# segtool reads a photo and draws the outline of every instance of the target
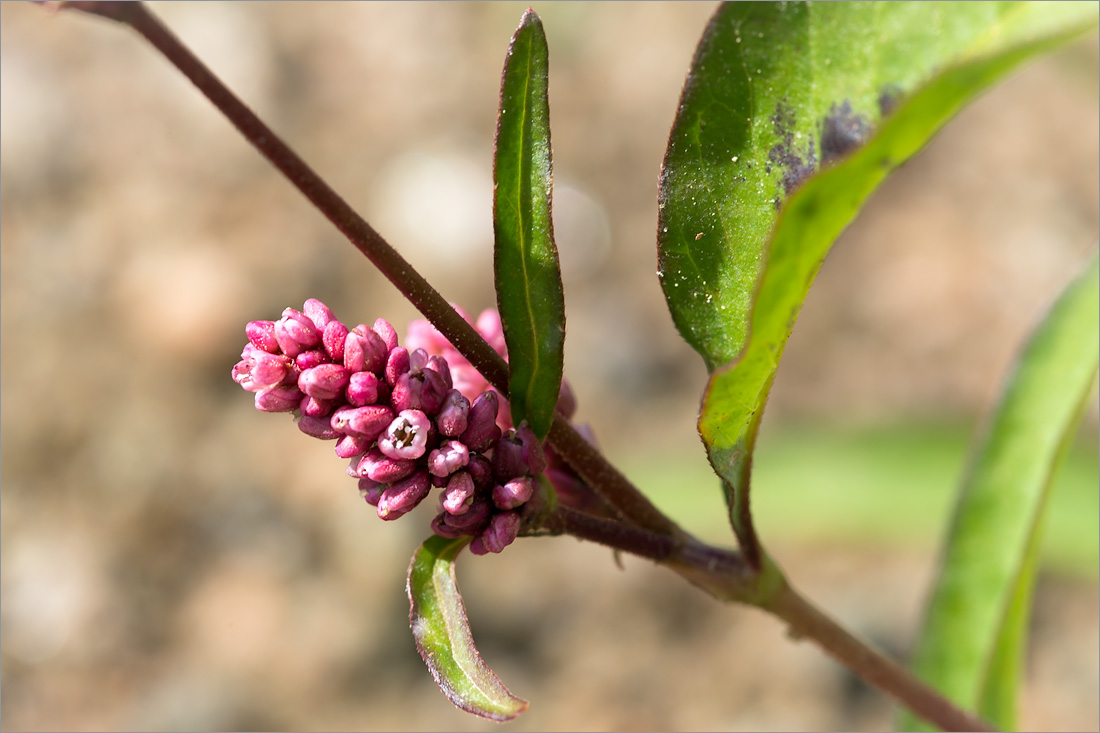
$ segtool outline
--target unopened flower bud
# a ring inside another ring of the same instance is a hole
[[[355,436],[345,435],[340,438],[335,447],[335,452],[338,457],[343,458],[350,458],[365,453],[370,447],[371,441]]]
[[[331,415],[334,407],[334,402],[331,400],[319,400],[313,397],[308,396],[304,396],[299,405],[299,410],[302,415],[311,417],[326,418]]]
[[[256,393],[254,402],[257,410],[268,412],[289,412],[297,408],[303,396],[297,388],[292,386],[277,386]]]
[[[396,384],[398,377],[409,371],[409,355],[407,350],[403,347],[398,346],[390,351],[385,367],[385,378],[388,385],[392,387]]]
[[[464,534],[474,534],[480,532],[487,524],[492,511],[492,507],[489,501],[482,497],[476,497],[462,514],[453,514],[444,510],[444,522],[451,527],[464,530]]]
[[[315,398],[331,400],[337,398],[349,382],[349,372],[345,367],[336,364],[327,363],[302,371],[298,379],[298,387],[304,393]]]
[[[275,337],[282,351],[288,356],[293,358],[303,351],[312,348],[320,342],[320,332],[309,318],[297,310],[287,307],[283,312],[282,318],[274,324]]]
[[[323,417],[316,417],[304,416],[299,419],[297,423],[299,430],[304,433],[313,437],[324,440],[335,439],[341,437],[340,434],[333,430],[328,419]]]
[[[401,410],[385,430],[378,440],[378,449],[385,455],[394,459],[415,460],[424,455],[431,425],[430,420],[421,410]]]
[[[442,406],[436,418],[436,424],[441,434],[450,437],[456,437],[462,434],[466,429],[470,406],[469,401],[456,389],[452,389],[445,395]]]
[[[442,405],[447,389],[441,376],[434,371],[427,369],[418,370],[414,368],[398,377],[393,389],[391,401],[395,409],[399,410],[414,409],[430,414],[436,414]]]
[[[344,364],[350,372],[370,371],[380,374],[386,363],[387,353],[385,344],[377,334],[363,326],[359,326],[348,333],[345,341]]]
[[[445,441],[441,446],[430,453],[428,460],[429,471],[433,476],[442,477],[448,476],[468,464],[470,458],[468,448],[459,441]]]
[[[235,365],[232,371],[232,377],[244,390],[256,392],[281,384],[287,376],[290,368],[286,357],[278,354],[272,354],[255,347],[249,343],[242,352],[242,360]]]
[[[319,300],[311,298],[305,301],[303,308],[303,314],[309,318],[314,324],[319,332],[323,332],[328,323],[335,320],[335,316],[333,312],[329,307]]]
[[[470,544],[470,550],[473,554],[482,555],[489,553],[499,553],[516,539],[522,521],[517,513],[508,511],[493,516],[488,527]]]
[[[446,518],[452,516],[448,513],[443,511],[435,517],[431,523],[431,528],[434,533],[439,536],[450,539],[466,536],[470,533],[461,528],[454,527],[446,522]]]
[[[252,345],[256,348],[265,352],[273,354],[280,353],[279,345],[275,337],[275,323],[271,321],[253,321],[246,324],[245,331],[247,337]]]
[[[428,361],[425,368],[439,374],[445,386],[446,390],[450,390],[453,386],[453,381],[448,362],[442,356],[434,355],[429,357]]]
[[[526,466],[523,461],[523,447],[516,437],[514,431],[510,431],[493,443],[493,473],[497,482],[502,483],[512,478],[526,474]]]
[[[487,449],[491,443],[500,436],[500,430],[496,423],[498,400],[496,393],[492,391],[487,391],[478,396],[470,408],[467,427],[460,439],[473,451],[482,451]]]
[[[496,485],[493,489],[492,498],[495,505],[499,508],[505,510],[513,509],[527,502],[534,495],[535,481],[530,477],[524,476],[510,480],[502,484]]]
[[[349,330],[346,325],[337,320],[331,320],[326,324],[322,333],[322,344],[325,351],[333,362],[338,363],[344,363],[345,343]]]
[[[360,461],[357,468],[360,477],[367,477],[382,483],[392,483],[408,476],[416,469],[416,462],[412,460],[398,460],[385,456],[377,447],[370,450]]]
[[[329,363],[328,354],[322,349],[311,349],[313,350],[304,351],[297,356],[294,361],[295,365],[301,370],[306,370],[322,364]]]
[[[398,334],[392,325],[384,319],[378,318],[371,329],[380,336],[385,344],[388,352],[397,347],[398,343]]]
[[[362,407],[344,407],[337,410],[332,414],[331,421],[332,428],[341,433],[369,441],[373,441],[384,432],[394,418],[393,412],[388,408],[382,405],[369,405]]]
[[[471,455],[468,463],[466,469],[470,474],[479,490],[485,489],[491,485],[493,479],[492,474],[492,467],[490,462],[486,457],[479,455]]]
[[[346,396],[349,403],[357,407],[372,405],[379,401],[379,379],[373,372],[357,372],[352,374],[346,390]]]
[[[525,424],[516,431],[516,436],[522,445],[522,458],[529,475],[538,476],[546,470],[547,464],[546,456],[541,444],[534,432]]]
[[[466,471],[460,471],[452,476],[448,482],[441,496],[442,506],[445,511],[453,515],[458,515],[466,513],[475,499],[476,491],[473,480]]]
[[[360,478],[358,484],[358,488],[361,495],[367,503],[373,506],[377,506],[381,498],[383,492],[387,487],[387,485],[376,482],[368,478]]]
[[[426,471],[419,471],[408,477],[395,483],[383,491],[377,506],[377,512],[379,517],[385,520],[393,520],[412,510],[427,496],[430,490],[430,482]]]

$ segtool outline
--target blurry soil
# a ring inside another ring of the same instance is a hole
[[[328,446],[302,438],[285,416],[258,415],[228,375],[244,342],[242,324],[318,296],[353,324],[382,316],[401,326],[416,314],[233,131],[174,70],[121,28],[91,17],[0,3],[2,430],[0,513],[1,727],[7,730],[134,729],[500,730],[457,711],[440,695],[412,645],[403,588],[408,558],[426,533],[426,515],[384,525],[367,511]],[[976,419],[987,406],[1022,337],[1096,244],[1100,192],[1096,38],[1027,67],[969,108],[880,190],[829,256],[793,335],[769,407],[769,420],[860,420],[943,415]],[[501,62],[524,4],[175,3],[153,7],[448,297],[474,313],[491,304],[491,150]],[[505,729],[684,730],[879,729],[892,725],[890,703],[761,612],[718,605],[670,573],[628,557],[621,571],[603,548],[563,539],[521,541],[498,558],[463,558],[458,574],[485,659],[532,709]],[[569,316],[567,370],[587,420],[611,454],[662,445],[666,435],[691,435],[705,370],[673,330],[655,276],[656,175],[692,51],[712,4],[564,4],[539,7],[550,40],[556,219]],[[911,643],[935,554],[883,550],[854,539],[844,546],[794,545],[771,548],[798,587],[848,627],[902,658]],[[1038,589],[1021,724],[1030,729],[1093,730],[1100,728],[1097,583],[1044,575]],[[1095,399],[1085,422],[1096,431]]]

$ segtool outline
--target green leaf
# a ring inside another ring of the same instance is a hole
[[[1015,694],[1023,650],[1043,512],[1052,477],[1073,434],[1100,365],[1100,266],[1095,255],[1089,266],[1060,297],[1024,349],[1007,384],[999,404],[974,453],[959,496],[938,579],[926,615],[924,629],[914,654],[913,669],[919,676],[964,707],[978,710],[1000,729],[1011,729],[1015,722]],[[902,721],[903,729],[913,729],[922,722],[909,717]]]
[[[498,306],[503,325],[510,366],[509,388],[512,420],[517,426],[525,419],[540,439],[546,436],[552,422],[562,379],[565,311],[557,249],[553,239],[551,212],[552,169],[547,89],[548,51],[542,24],[533,10],[527,9],[511,42],[503,70],[494,162],[494,230],[495,236],[494,267]]]
[[[705,31],[686,82],[662,171],[659,204],[659,273],[669,307],[680,333],[703,357],[712,375],[704,394],[699,427],[713,467],[723,477],[732,523],[747,551],[754,552],[747,500],[751,457],[760,418],[786,342],[808,290],[831,245],[887,173],[915,154],[958,109],[1021,62],[1096,25],[1096,3],[906,3],[732,3],[721,5]]]
[[[529,703],[511,694],[482,660],[474,644],[455,577],[454,560],[471,538],[449,539],[433,536],[422,544],[413,557],[408,574],[407,591],[410,602],[410,622],[418,649],[441,690],[458,707],[468,712],[497,721],[511,720],[527,709]]]

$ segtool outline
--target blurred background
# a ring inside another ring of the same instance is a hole
[[[385,317],[402,329],[416,314],[355,250],[255,153],[179,73],[129,31],[96,18],[4,2],[0,7],[2,434],[0,661],[3,729],[131,729],[500,730],[454,709],[438,691],[416,652],[408,628],[404,573],[429,517],[383,525],[364,504],[328,445],[302,437],[285,415],[261,415],[229,376],[244,341],[243,324],[320,297],[350,324]],[[1098,46],[1095,36],[1029,65],[967,109],[883,187],[833,249],[795,329],[769,405],[755,462],[754,503],[765,542],[797,586],[845,625],[902,658],[911,644],[969,442],[1024,337],[1096,244],[1098,225]],[[474,314],[491,304],[491,157],[501,64],[523,3],[157,3],[154,11],[444,294]],[[694,425],[706,370],[673,329],[655,275],[656,180],[685,73],[712,3],[568,4],[539,5],[550,44],[556,229],[568,309],[567,371],[587,421],[610,457],[689,530],[717,543],[733,542]],[[520,541],[502,555],[460,562],[459,579],[485,660],[532,709],[505,729],[873,729],[891,726],[891,705],[807,643],[792,642],[778,622],[754,610],[720,606],[670,573],[628,556],[621,571],[606,549],[563,538]],[[1025,679],[1022,727],[1066,730],[1099,728],[1097,399],[1093,395],[1077,442],[1053,489]]]

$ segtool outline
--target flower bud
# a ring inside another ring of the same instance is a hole
[[[541,444],[534,432],[528,426],[524,425],[516,431],[516,436],[522,445],[522,456],[528,475],[537,476],[541,474],[546,470],[547,464],[546,456]]]
[[[322,364],[329,363],[328,354],[322,349],[314,349],[312,350],[304,351],[297,356],[294,361],[295,365],[301,370],[306,370]]]
[[[430,482],[426,471],[419,471],[408,477],[395,483],[383,491],[377,506],[377,512],[379,517],[385,520],[393,520],[412,510],[427,496],[430,490]]]
[[[321,400],[308,396],[303,396],[298,407],[302,415],[311,417],[328,418],[332,413],[335,403],[331,400]]]
[[[320,333],[311,320],[297,310],[290,308],[285,308],[282,317],[275,325],[274,330],[276,340],[283,352],[288,356],[293,358],[303,351],[313,347],[320,342]]]
[[[476,490],[472,479],[466,471],[460,471],[451,477],[442,494],[442,507],[448,513],[454,515],[461,515],[468,511],[475,498]]]
[[[337,364],[326,363],[302,371],[298,379],[298,387],[304,393],[312,397],[329,400],[336,399],[349,382],[349,372],[345,367]]]
[[[456,389],[452,389],[444,397],[443,403],[436,419],[437,426],[441,434],[450,437],[456,437],[462,434],[466,429],[470,406],[469,401]]]
[[[431,528],[434,533],[439,536],[450,539],[455,539],[459,537],[467,536],[468,533],[463,529],[450,526],[444,518],[452,516],[444,511],[435,517],[431,523]]]
[[[487,524],[492,511],[491,503],[482,497],[476,497],[462,514],[453,514],[444,510],[444,522],[452,528],[464,530],[463,534],[475,534],[481,531]]]
[[[429,369],[418,369],[414,368],[398,377],[393,387],[391,401],[395,409],[400,410],[415,409],[430,414],[436,414],[442,405],[447,389],[441,376],[437,373]]]
[[[439,374],[445,386],[446,390],[450,390],[453,386],[453,381],[448,362],[442,356],[434,355],[429,357],[428,361],[425,368]]]
[[[387,360],[387,353],[385,344],[377,334],[363,326],[359,326],[349,332],[345,340],[344,364],[350,372],[370,371],[380,375]]]
[[[333,312],[329,307],[319,300],[311,298],[305,301],[303,308],[303,314],[312,321],[319,332],[323,332],[328,323],[335,320],[335,316]]]
[[[374,373],[365,371],[351,374],[346,391],[347,400],[352,406],[360,407],[377,403],[379,395],[379,379]]]
[[[386,364],[384,373],[387,384],[392,387],[396,384],[398,377],[409,371],[409,355],[407,350],[403,347],[398,346],[390,351]]]
[[[468,464],[470,458],[468,448],[459,441],[445,441],[441,446],[430,453],[428,460],[428,469],[433,476],[442,477],[448,476]]]
[[[470,474],[479,490],[485,489],[491,485],[492,481],[492,467],[490,462],[486,457],[479,455],[471,455],[468,463],[466,469]]]
[[[275,323],[271,321],[253,321],[246,324],[245,331],[247,337],[252,345],[256,348],[267,353],[276,354],[280,352],[279,346],[275,336]]]
[[[375,321],[372,330],[379,335],[386,346],[387,352],[391,351],[398,346],[398,336],[396,331],[392,325],[384,319],[380,318]]]
[[[297,423],[299,430],[304,433],[313,437],[324,440],[335,439],[340,437],[339,433],[332,429],[330,422],[327,418],[304,416],[299,419]]]
[[[368,478],[360,478],[358,484],[359,492],[366,502],[373,506],[377,506],[381,498],[383,491],[387,488],[387,484],[381,484]]]
[[[419,410],[402,410],[386,429],[378,440],[378,449],[385,455],[396,460],[415,460],[424,455],[431,425],[426,415]]]
[[[416,462],[412,460],[396,460],[386,456],[376,447],[370,450],[360,461],[357,467],[358,474],[361,478],[365,476],[381,483],[392,483],[400,480],[412,474],[416,467]]]
[[[256,393],[254,403],[257,410],[268,412],[289,412],[297,408],[303,396],[296,387],[288,386],[277,386]]]
[[[235,365],[232,372],[232,377],[243,389],[253,392],[261,391],[280,384],[287,376],[290,368],[287,359],[280,354],[272,354],[248,344],[242,352],[242,360]]]
[[[470,550],[473,554],[482,555],[489,553],[499,553],[516,539],[521,525],[521,519],[517,513],[509,511],[497,514],[493,516],[488,527],[470,544]]]
[[[340,438],[335,447],[335,452],[338,457],[347,459],[363,454],[370,448],[371,441],[360,437],[345,435]]]
[[[326,324],[322,333],[322,344],[325,351],[333,362],[338,363],[344,363],[345,344],[349,330],[346,325],[337,320],[331,320]]]
[[[527,502],[534,495],[535,481],[530,477],[524,476],[512,479],[503,484],[497,485],[493,488],[492,496],[493,502],[497,507],[503,510],[513,509]]]
[[[388,408],[382,405],[370,405],[362,407],[342,407],[332,414],[331,425],[333,429],[341,433],[369,441],[375,440],[394,419],[393,412]]]
[[[500,437],[493,445],[493,473],[497,483],[502,483],[512,478],[526,474],[526,466],[523,461],[523,447],[516,437],[515,432],[510,430],[507,434]]]
[[[478,396],[470,408],[467,427],[460,439],[472,451],[484,451],[500,436],[500,430],[496,423],[498,404],[498,398],[495,392],[487,391]]]

